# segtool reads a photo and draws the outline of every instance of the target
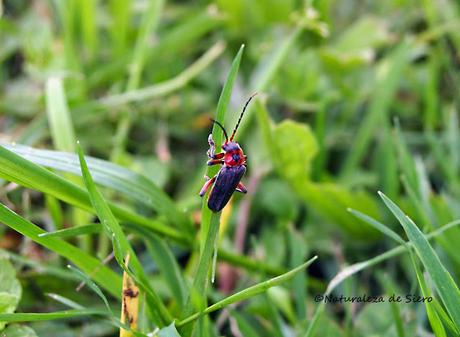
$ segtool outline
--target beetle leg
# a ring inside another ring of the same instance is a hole
[[[199,193],[200,197],[202,197],[206,192],[213,182],[215,181],[216,177],[215,175],[213,178],[209,179],[209,177],[207,177],[208,178],[204,185],[203,186]],[[205,178],[206,180],[206,176]]]
[[[238,191],[238,192],[246,194],[247,193],[247,189],[244,185],[243,183],[239,182],[237,186],[236,191]]]
[[[223,164],[224,162],[224,160],[220,159],[210,159],[207,163],[208,166],[211,166],[219,164]]]

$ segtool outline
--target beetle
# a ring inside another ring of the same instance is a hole
[[[247,193],[247,188],[242,184],[241,180],[246,170],[246,163],[247,157],[238,143],[233,141],[234,137],[249,103],[257,93],[255,93],[247,100],[240,115],[234,130],[230,138],[228,138],[227,132],[222,124],[215,120],[211,119],[213,123],[218,125],[222,130],[225,137],[225,141],[221,147],[223,152],[215,154],[215,144],[211,133],[208,138],[208,143],[210,147],[206,155],[210,158],[207,162],[207,166],[219,165],[223,165],[215,176],[211,178],[205,176],[206,181],[199,193],[200,197],[204,196],[206,192],[212,185],[207,204],[209,209],[214,212],[218,212],[222,210],[228,202],[235,190],[241,193]]]

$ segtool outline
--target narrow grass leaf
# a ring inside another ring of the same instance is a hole
[[[220,56],[225,48],[225,44],[220,41],[215,44],[204,54],[184,71],[175,77],[166,81],[150,86],[120,94],[105,97],[99,100],[99,103],[105,106],[110,107],[118,106],[132,102],[137,102],[162,96],[177,90],[185,86]]]
[[[110,162],[96,158],[86,157],[88,166],[91,171],[95,181],[99,184],[117,191],[146,206],[166,216],[175,226],[190,227],[190,221],[183,212],[179,211],[169,196],[149,179],[142,175]],[[20,145],[11,145],[2,143],[4,147],[26,159],[43,166],[74,174],[80,176],[81,172],[77,154],[39,149]]]
[[[377,82],[376,90],[369,107],[369,111],[356,134],[354,141],[343,167],[343,174],[346,176],[352,173],[363,157],[374,135],[376,130],[382,122],[384,122],[391,104],[393,96],[396,92],[402,72],[409,59],[408,54],[411,49],[410,44],[406,42],[401,42],[395,49],[387,61],[390,63],[386,65],[385,72]]]
[[[392,230],[387,226],[374,219],[363,213],[353,209],[349,208],[348,211],[355,216],[363,221],[367,223],[382,233],[386,235],[402,245],[405,245],[406,243],[396,232]]]
[[[13,322],[21,322],[44,321],[62,319],[68,319],[76,317],[97,315],[102,316],[106,316],[107,314],[106,310],[92,309],[76,309],[74,310],[69,310],[47,313],[18,313],[4,314],[0,314],[0,321]]]
[[[202,312],[196,313],[177,323],[177,326],[182,326],[187,324],[197,319],[201,316],[229,306],[231,304],[245,300],[255,296],[262,293],[266,291],[272,287],[277,286],[291,279],[298,273],[305,270],[309,266],[317,259],[317,255],[303,264],[291,270],[284,274],[278,276],[245,289],[239,292],[229,296],[218,302],[208,307]]]
[[[38,190],[51,195],[63,201],[87,211],[92,212],[92,207],[87,192],[75,184],[32,162],[8,150],[4,147],[0,145],[0,177],[26,187]],[[183,234],[172,228],[156,221],[152,221],[130,212],[123,208],[110,203],[110,206],[116,216],[125,221],[135,223],[141,226],[145,226],[159,233],[173,238],[178,242],[184,243],[187,242]]]
[[[73,227],[67,228],[52,232],[47,232],[40,234],[39,233],[39,237],[50,237],[65,238],[72,237],[80,235],[86,235],[100,233],[102,230],[102,225],[98,224],[89,224],[91,225],[86,225],[75,227]]]
[[[427,301],[425,305],[427,316],[433,331],[437,337],[445,337],[446,333],[440,319],[434,306],[432,303]],[[424,298],[432,297],[432,294],[426,283],[423,275],[419,268],[413,252],[410,252],[412,264],[416,273],[417,278],[420,288],[422,294]],[[438,301],[435,297],[433,301]]]
[[[187,291],[186,283],[179,266],[170,248],[167,243],[159,238],[154,233],[150,233],[145,236],[146,247],[165,280],[168,287],[173,298],[175,298],[179,308],[184,308]]]
[[[460,327],[460,292],[451,276],[445,267],[444,267],[428,241],[423,234],[411,219],[404,214],[401,209],[382,193],[378,193],[386,205],[399,221],[406,233],[434,284],[450,316],[457,327]]]
[[[75,151],[75,136],[72,122],[70,112],[67,105],[67,101],[64,90],[62,78],[52,77],[46,81],[46,101],[48,121],[49,121],[51,134],[55,148],[62,151],[73,152]]]
[[[244,49],[244,45],[242,45],[239,50],[233,61],[229,72],[226,79],[218,101],[215,120],[224,125],[227,109],[230,101],[231,95],[235,81],[236,80]],[[201,234],[200,243],[200,251],[203,250],[206,239],[206,235],[208,234],[209,226],[211,219],[211,212],[208,208],[206,202],[203,202],[201,216],[202,216],[200,236]],[[212,131],[212,137],[216,145],[216,152],[219,153],[221,149],[221,145],[223,142],[223,131],[214,123]],[[218,167],[206,167],[206,176],[212,177],[217,173]]]
[[[338,285],[351,276],[363,270],[371,267],[381,262],[399,255],[407,251],[412,245],[411,241],[403,245],[401,245],[376,256],[370,259],[350,265],[339,272],[329,283],[326,290],[325,295],[330,294]],[[323,300],[316,309],[314,314],[303,336],[301,337],[310,337],[314,336],[317,329],[319,320],[325,309],[325,303]],[[429,240],[442,234],[446,231],[460,225],[460,220],[455,220],[426,235],[426,239]]]
[[[71,266],[72,265],[68,265],[68,268],[77,275],[80,279],[82,281],[103,301],[106,307],[109,314],[114,317],[114,316],[108,301],[106,297],[99,287],[90,279],[87,275],[76,268]]]
[[[21,217],[0,203],[0,222],[52,251],[66,258],[87,274],[111,294],[117,298],[121,298],[121,277],[102,264],[102,262],[80,249],[62,240],[51,237],[41,237],[38,235],[45,232],[35,225]]]
[[[52,299],[69,307],[72,309],[78,309],[76,310],[84,309],[84,307],[74,301],[70,300],[70,299],[58,294],[52,293],[47,293],[46,295]]]
[[[205,306],[207,299],[206,293],[207,279],[213,253],[216,248],[216,240],[218,240],[218,236],[220,224],[220,212],[214,214],[207,206],[207,196],[205,196],[202,203],[201,216],[200,247],[200,260],[193,281],[192,287],[184,311],[184,316],[190,315],[193,311],[193,294],[199,294],[203,297],[200,306]],[[218,102],[216,114],[216,120],[222,123],[225,121],[225,116],[239,68],[244,48],[243,44],[239,50],[233,61],[229,72],[226,79]],[[219,127],[214,124],[212,132],[212,137],[217,146],[215,150],[219,151],[222,143],[223,135]],[[218,167],[207,167],[206,171],[206,175],[212,177],[217,173]],[[191,333],[192,326],[188,326],[181,332],[187,336]]]
[[[131,63],[129,67],[130,71],[127,88],[128,91],[137,89],[139,87],[141,76],[145,63],[147,51],[150,47],[148,41],[151,35],[158,25],[159,20],[162,10],[164,4],[164,0],[158,0],[154,1],[151,1],[144,12],[135,45]]]

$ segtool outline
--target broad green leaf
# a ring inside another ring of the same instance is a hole
[[[309,175],[311,168],[312,161],[318,151],[318,147],[315,136],[308,125],[303,124],[290,120],[285,120],[276,126],[273,131],[273,141],[274,151],[276,154],[276,158],[273,158],[279,174],[285,177],[292,183],[297,180],[305,180]]]
[[[402,210],[387,197],[383,193],[379,192],[380,196],[386,205],[398,220],[404,229],[410,241],[413,245],[417,254],[421,260],[435,287],[451,318],[457,327],[460,327],[460,292],[455,282],[447,270],[441,262],[433,249],[423,234],[413,221],[402,212]]]
[[[361,51],[370,48],[378,47],[385,43],[390,41],[390,36],[384,21],[383,21],[376,17],[368,16],[364,16],[356,21],[345,31],[341,35],[333,44],[333,48],[334,48],[343,53]]]
[[[0,313],[11,313],[15,311],[21,297],[22,290],[21,285],[16,277],[16,272],[14,268],[11,263],[10,263],[6,254],[0,253]],[[5,322],[0,321],[0,332],[5,326]]]
[[[38,337],[34,330],[28,326],[16,324],[11,324],[13,325],[9,325],[2,333],[2,336],[9,337]]]

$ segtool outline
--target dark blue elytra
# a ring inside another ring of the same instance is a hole
[[[240,166],[223,166],[218,173],[212,189],[209,196],[208,203],[208,207],[214,212],[218,212],[222,210],[228,202],[236,189],[238,185],[246,170],[246,166],[242,165]]]

